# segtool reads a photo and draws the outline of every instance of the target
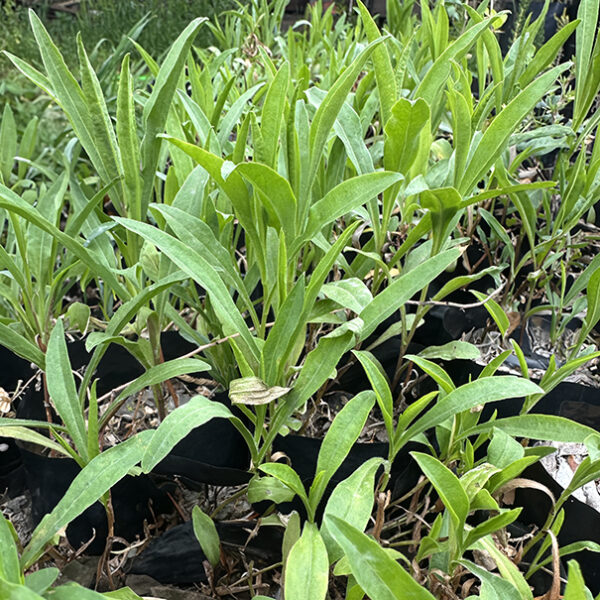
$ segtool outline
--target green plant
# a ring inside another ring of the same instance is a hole
[[[24,127],[27,110],[13,98],[4,110],[0,130],[0,290],[0,343],[44,369],[49,401],[61,422],[0,420],[0,434],[32,442],[78,461],[81,470],[62,500],[38,526],[25,550],[6,553],[0,575],[12,592],[60,597],[84,592],[51,587],[53,572],[44,573],[45,589],[28,586],[23,577],[63,527],[99,498],[111,520],[110,487],[126,474],[149,473],[192,429],[217,417],[230,420],[250,449],[253,478],[246,491],[249,501],[301,499],[308,521],[292,516],[284,532],[282,575],[286,598],[325,598],[333,576],[347,576],[347,598],[456,595],[468,572],[482,582],[471,598],[533,598],[526,579],[560,555],[595,546],[585,541],[557,548],[565,501],[575,488],[598,476],[598,433],[586,426],[533,412],[541,397],[598,354],[588,345],[599,317],[597,261],[584,250],[592,236],[576,229],[594,204],[597,189],[597,113],[589,114],[598,85],[594,67],[598,52],[593,35],[599,2],[584,0],[578,19],[536,48],[548,3],[503,57],[495,33],[507,15],[454,2],[443,4],[388,2],[389,23],[382,33],[364,5],[357,2],[357,21],[317,5],[284,36],[279,30],[285,3],[254,1],[207,24],[221,49],[194,47],[202,18],[189,24],[162,60],[147,37],[158,22],[142,18],[128,32],[141,59],[133,61],[123,38],[107,61],[103,44],[88,52],[78,36],[79,79],[38,17],[29,15],[44,70],[9,53],[10,61],[62,109],[59,134],[48,144],[37,120]],[[529,446],[521,439],[584,440],[590,453],[524,552],[526,564],[512,563],[492,541],[520,512],[501,505],[501,491],[550,449]],[[497,353],[478,378],[458,387],[436,360],[479,359],[479,349],[461,340],[419,351],[408,348],[431,309],[489,275],[499,290],[472,291],[499,332]],[[334,417],[323,441],[310,488],[271,452],[274,440],[312,415],[303,407],[323,401],[339,373],[360,363],[373,389],[354,395]],[[553,343],[584,308],[583,325],[571,343],[534,384],[521,343],[508,338],[512,326],[506,312],[521,312],[521,325],[542,309],[553,311]],[[111,448],[101,446],[101,433],[130,394],[151,387],[161,423],[155,431],[141,431]],[[107,347],[115,343],[126,347],[147,372],[110,397],[95,398],[94,373]],[[160,383],[200,369],[228,391],[233,409],[199,395],[168,413]],[[368,460],[326,496],[336,473],[372,415],[381,416],[388,442],[387,457]],[[409,442],[423,444],[412,455],[426,477],[409,493],[413,503],[408,513],[388,489],[391,467]],[[91,358],[78,389],[66,354],[65,324],[86,333]],[[163,363],[159,333],[170,326],[198,345],[202,360],[187,357]],[[195,507],[194,530],[207,559],[218,569],[220,546],[213,520]],[[572,31],[578,33],[573,120],[553,121],[568,102],[572,65],[555,63]],[[523,396],[521,415],[482,420],[481,405]],[[371,351],[394,335],[399,343],[396,370],[389,377]],[[522,170],[557,152],[551,179],[524,177]],[[406,404],[415,376],[432,378],[438,388]],[[496,374],[512,350],[520,363],[523,379]],[[490,554],[500,574],[489,573],[467,558],[472,550]],[[566,595],[586,595],[576,566],[572,566]],[[135,9],[127,2],[104,17],[126,21]],[[471,265],[470,251],[477,241],[483,256]],[[84,2],[80,24],[95,19]],[[9,548],[10,527],[3,521],[0,531]],[[421,511],[418,528],[409,521],[414,510]],[[368,529],[376,499],[375,526]]]

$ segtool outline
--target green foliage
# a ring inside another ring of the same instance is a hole
[[[53,586],[58,573],[50,568],[24,576],[68,523],[99,499],[111,515],[110,488],[127,474],[148,473],[192,430],[216,418],[228,419],[248,444],[253,478],[243,493],[253,502],[301,500],[308,519],[290,518],[283,540],[283,587],[287,598],[326,598],[331,574],[348,577],[347,598],[433,598],[442,580],[454,597],[465,569],[480,581],[471,598],[533,598],[527,578],[550,562],[568,496],[600,475],[599,432],[561,417],[535,414],[536,402],[598,354],[589,343],[600,318],[600,262],[585,254],[591,238],[580,222],[593,211],[600,184],[599,113],[590,113],[598,90],[597,0],[581,0],[578,18],[536,48],[548,4],[537,19],[520,21],[521,34],[503,57],[495,33],[506,16],[457,2],[436,4],[387,1],[388,21],[382,30],[360,1],[356,18],[316,4],[307,10],[307,20],[281,32],[285,1],[232,2],[221,16],[188,14],[189,3],[168,3],[172,19],[163,19],[166,3],[152,3],[147,17],[136,2],[81,4],[76,38],[62,15],[53,22],[31,10],[29,20],[40,59],[19,43],[21,8],[4,3],[9,22],[4,49],[15,73],[3,85],[0,133],[0,344],[39,366],[56,424],[0,417],[0,435],[35,444],[75,460],[81,469],[63,498],[38,526],[22,551],[8,520],[0,520],[0,596],[26,598],[104,597],[76,586]],[[493,539],[517,518],[520,509],[502,506],[501,490],[550,450],[530,446],[522,440],[584,441],[590,452],[554,505],[543,528],[522,549],[529,565],[526,573],[497,548]],[[489,276],[499,289],[469,290],[491,316],[484,333],[499,333],[496,351],[478,378],[457,386],[439,361],[482,359],[474,338],[409,352],[415,332],[435,306]],[[320,449],[312,483],[305,486],[295,468],[272,453],[274,438],[306,424],[313,408],[347,367],[363,369],[372,388],[351,396],[333,417]],[[522,327],[541,310],[550,313],[554,348],[585,310],[579,330],[535,384],[521,343],[510,338],[516,313]],[[396,536],[385,521],[399,510],[389,488],[391,467],[410,442],[422,444],[412,455],[425,479],[410,493],[429,529],[421,533],[404,515],[395,518]],[[132,394],[151,388],[160,423],[107,448],[102,433]],[[94,371],[110,344],[121,344],[145,370],[109,397],[96,397]],[[228,391],[232,408],[198,394],[169,412],[162,383],[201,370]],[[334,487],[335,476],[371,419],[382,419],[388,443],[387,457],[369,459]],[[191,516],[200,547],[216,570],[222,550],[213,519],[196,507]],[[159,334],[171,326],[199,347],[196,354],[164,362]],[[66,335],[84,334],[91,358],[78,384],[69,362]],[[481,407],[510,398],[524,398],[519,416],[481,420]],[[394,336],[399,343],[396,370],[387,373],[371,351]],[[565,598],[588,597],[576,563],[571,563]],[[576,66],[559,60],[563,44],[576,31]],[[496,575],[468,559],[473,551],[485,552],[497,563]],[[495,374],[512,352],[523,376]],[[558,550],[565,555],[594,545],[582,540]],[[421,379],[433,379],[434,391],[420,392]],[[552,153],[556,162],[546,170],[540,158]],[[560,111],[573,100],[573,118],[568,120]],[[124,588],[105,597],[134,597]],[[470,249],[481,251],[479,262],[471,265]],[[127,38],[117,33],[117,22],[129,29]],[[99,28],[114,36],[100,43]],[[218,47],[206,48],[209,32]],[[46,124],[56,114],[55,131]]]

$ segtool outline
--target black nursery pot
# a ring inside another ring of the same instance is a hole
[[[151,523],[156,515],[168,512],[173,508],[165,491],[158,488],[147,475],[127,476],[112,487],[111,498],[115,519],[114,534],[130,542],[144,535],[144,522]],[[81,469],[74,460],[67,458],[51,458],[20,448],[27,486],[31,494],[32,506],[32,517],[35,526],[58,504]],[[70,523],[66,531],[68,541],[76,549],[94,538],[86,550],[87,554],[97,555],[102,553],[105,547],[108,530],[106,512],[101,502],[96,502]]]
[[[151,541],[147,549],[134,559],[129,572],[137,574],[146,574],[163,583],[188,584],[207,580],[203,564],[205,558],[194,535],[191,522],[186,522],[169,530],[159,537]],[[248,538],[248,531],[254,528],[252,522],[216,523],[223,548],[244,547],[250,556],[259,558],[271,563],[281,560],[282,531],[278,528],[264,527],[258,528],[258,535]],[[301,436],[289,435],[276,437],[273,448],[274,452],[284,452],[307,489],[313,481],[319,451],[323,440]],[[319,522],[329,496],[337,484],[348,477],[365,461],[376,456],[387,457],[388,447],[386,443],[357,443],[352,448],[348,456],[333,476],[318,507],[316,517]],[[409,444],[397,457],[392,466],[389,485],[394,499],[414,488],[421,472],[409,453],[417,445]],[[305,506],[296,498],[292,501],[278,504],[276,509],[285,514],[294,510],[306,519]],[[220,479],[221,484],[232,485],[225,480],[233,474],[246,482],[250,479],[250,473],[237,469],[229,473],[221,468],[214,471]],[[216,420],[190,433],[184,441],[188,449],[202,442],[202,429],[209,427]],[[188,474],[187,483],[199,483],[199,479],[206,476],[205,466],[196,465]],[[260,515],[272,506],[266,501],[252,505]],[[176,455],[176,461],[182,460],[180,455]]]
[[[13,439],[0,437],[0,496],[6,493],[10,497],[14,497],[22,493],[25,488],[25,479],[19,451]],[[0,386],[5,392],[12,394],[20,381],[27,382],[35,372],[28,361],[14,354],[6,348],[0,345]],[[26,388],[18,402],[32,404],[32,398],[35,394],[34,386],[30,385]]]
[[[0,493],[8,492],[9,496],[15,496],[29,488],[32,500],[32,514],[35,525],[57,505],[80,470],[75,461],[65,458],[51,458],[30,451],[8,439],[0,438]],[[115,517],[115,535],[131,541],[138,535],[142,535],[144,521],[151,521],[153,516],[173,509],[166,493],[157,487],[147,475],[135,477],[126,476],[112,488],[112,501]],[[143,367],[121,346],[111,345],[100,362],[96,374],[99,379],[97,390],[101,395],[137,377],[144,372]],[[104,549],[107,533],[106,509],[97,501],[67,527],[67,538],[76,549],[96,535],[93,541],[85,551],[89,554],[100,554]],[[34,372],[28,362],[16,356],[4,347],[0,347],[0,364],[4,365],[0,373],[0,385],[8,390],[14,390],[19,379],[27,381]],[[42,391],[30,385],[16,404],[17,418],[46,420]],[[165,361],[187,353],[196,346],[187,342],[175,332],[162,334],[161,343]],[[69,357],[73,368],[78,369],[86,365],[91,355],[86,351],[84,340],[68,343]]]

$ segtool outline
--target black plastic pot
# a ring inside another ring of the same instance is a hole
[[[0,437],[0,496],[6,493],[10,498],[21,494],[25,487],[25,479],[19,451],[13,439]],[[0,345],[0,387],[10,394],[14,392],[20,379],[25,384],[35,373],[29,362],[17,356],[6,348]],[[32,397],[35,393],[34,387],[30,385],[23,393],[20,399],[15,405],[19,403],[30,403]]]
[[[134,476],[126,476],[111,489],[111,497],[115,520],[114,534],[128,541],[135,541],[136,537],[144,535],[144,521],[152,523],[155,515],[172,511],[172,506],[165,491],[158,488],[147,475]],[[62,498],[80,469],[76,462],[67,458],[50,458],[21,448],[21,456],[25,470],[27,486],[31,494],[33,523],[37,525],[45,514],[49,513]],[[87,554],[101,554],[105,546],[108,529],[105,509],[100,502],[96,502],[70,523],[66,530],[67,540],[76,549],[94,537],[93,541],[86,550]]]
[[[148,575],[161,583],[183,585],[207,581],[203,563],[206,559],[194,534],[191,521],[189,521],[172,528],[159,537],[152,540],[148,546],[139,556],[134,558],[129,568],[129,573]],[[260,527],[255,536],[249,536],[256,523],[249,522],[237,522],[217,522],[216,525],[222,547],[227,551],[243,548],[248,557],[262,561],[266,564],[272,564],[281,560],[282,532],[280,528],[272,527]]]

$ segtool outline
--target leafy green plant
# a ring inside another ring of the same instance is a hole
[[[579,228],[596,201],[598,115],[590,110],[597,91],[597,0],[582,0],[578,17],[541,45],[536,44],[548,9],[520,24],[522,34],[503,57],[495,35],[507,14],[456,3],[388,3],[388,24],[382,31],[360,1],[356,20],[317,3],[284,35],[280,30],[285,3],[253,0],[206,24],[220,48],[197,48],[202,17],[189,24],[164,56],[144,38],[158,22],[142,18],[128,32],[139,59],[126,54],[129,42],[123,38],[106,61],[102,44],[88,51],[77,37],[79,78],[36,14],[29,17],[44,68],[8,53],[11,63],[61,109],[63,130],[47,149],[36,120],[25,127],[18,101],[5,105],[0,128],[0,343],[44,369],[48,400],[60,423],[23,421],[0,418],[1,435],[35,443],[78,462],[81,470],[64,497],[39,525],[25,549],[16,548],[10,525],[1,521],[0,586],[10,595],[69,598],[86,592],[54,585],[54,570],[23,578],[63,527],[100,499],[111,521],[110,487],[127,474],[149,473],[189,431],[216,418],[228,419],[249,445],[253,478],[246,491],[249,501],[301,499],[308,520],[292,515],[284,533],[282,575],[286,598],[326,598],[332,576],[347,576],[347,598],[433,598],[444,585],[454,594],[467,572],[482,582],[471,597],[533,599],[527,579],[558,556],[596,546],[586,541],[557,549],[565,502],[574,489],[598,476],[598,433],[587,426],[533,412],[541,397],[598,354],[588,345],[598,320],[598,263],[583,251],[591,237]],[[539,531],[524,548],[526,567],[510,561],[491,538],[515,520],[520,510],[501,505],[502,490],[550,449],[527,445],[523,440],[585,441],[589,453]],[[431,309],[488,275],[504,293],[472,290],[500,333],[496,355],[477,379],[457,387],[437,360],[481,358],[478,348],[461,340],[416,351],[408,348]],[[291,466],[271,455],[274,439],[310,416],[303,407],[324,398],[340,371],[361,364],[373,389],[354,395],[334,417],[323,441],[309,490]],[[533,383],[520,342],[508,339],[512,324],[505,312],[519,312],[522,328],[537,311],[553,312],[553,344],[585,308],[581,329],[561,357],[553,357],[539,383]],[[141,431],[111,448],[101,446],[101,433],[129,395],[150,386],[161,421],[156,431]],[[110,344],[122,344],[146,371],[110,398],[96,398],[93,373]],[[412,456],[425,477],[408,495],[421,512],[419,526],[410,528],[407,513],[386,522],[405,498],[390,499],[391,466],[409,442],[423,444]],[[234,409],[200,395],[168,413],[160,385],[168,378],[201,370],[227,390]],[[388,457],[368,460],[329,492],[339,468],[372,415],[381,415],[388,443]],[[91,357],[78,388],[68,363],[64,323],[85,333]],[[205,556],[218,570],[221,550],[214,522],[197,507],[191,513],[195,532]],[[175,326],[202,357],[163,362],[159,333]],[[516,417],[482,419],[482,405],[523,396],[522,412]],[[371,351],[395,335],[399,343],[396,370],[390,379]],[[406,404],[407,384],[418,371],[434,381],[438,389]],[[587,597],[582,578],[573,563],[565,596]],[[558,63],[565,40],[577,32],[576,65]],[[496,374],[512,350],[520,363],[523,378]],[[468,560],[470,551],[488,553],[499,567],[497,575]],[[478,240],[484,256],[473,266],[466,247]],[[132,7],[126,3],[104,17],[126,21]],[[573,119],[558,118],[572,94]],[[77,281],[76,301],[64,298]],[[554,167],[539,165],[555,152]],[[533,165],[540,168],[535,176],[522,174]],[[86,304],[86,288],[99,300]],[[368,528],[376,499],[375,527]]]

